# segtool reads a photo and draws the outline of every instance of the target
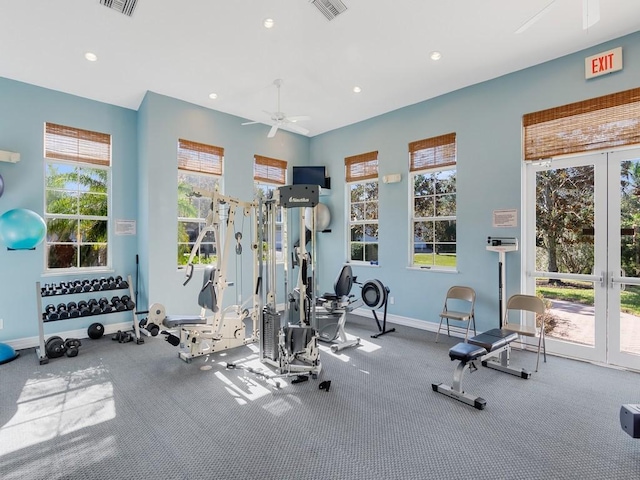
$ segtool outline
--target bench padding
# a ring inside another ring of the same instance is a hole
[[[488,353],[484,347],[468,343],[459,343],[450,348],[449,352],[449,356],[451,360],[459,360],[465,363],[469,362]]]
[[[178,315],[174,316],[166,316],[162,323],[168,328],[173,328],[178,327],[183,325],[202,324],[206,324],[206,318],[198,316],[181,316]]]
[[[518,333],[500,329],[493,329],[468,339],[468,343],[459,343],[450,348],[449,353],[450,360],[459,360],[465,363],[485,355],[488,353],[503,347],[517,339]]]
[[[518,333],[500,329],[493,329],[473,337],[468,340],[469,343],[484,347],[489,352],[504,347],[505,345],[514,341],[518,338]]]

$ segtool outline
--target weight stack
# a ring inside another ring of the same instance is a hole
[[[280,321],[281,315],[278,313],[271,312],[265,307],[262,313],[262,325],[260,341],[262,342],[262,347],[263,357],[274,361],[278,360],[278,336],[280,328]]]
[[[635,439],[640,438],[640,404],[627,404],[622,406],[620,412],[620,424],[623,430],[633,438]]]

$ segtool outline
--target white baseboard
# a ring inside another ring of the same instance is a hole
[[[29,337],[3,342],[16,350],[32,348],[39,346],[39,336]],[[45,340],[54,335],[62,337],[63,339],[72,338],[84,339],[88,338],[87,329],[83,329],[69,330],[70,331],[59,332],[49,335],[45,335]],[[114,324],[108,324],[104,326],[105,328],[104,334],[109,334],[117,332],[118,330],[127,331],[132,330],[133,326],[131,321]]]
[[[400,325],[432,332],[437,332],[438,328],[438,324],[431,322],[387,313],[387,323],[391,323],[395,325]],[[364,307],[360,307],[351,312],[352,314],[369,318],[374,319],[373,311]],[[451,329],[451,336],[462,338],[464,338],[464,334]],[[382,323],[384,313],[380,311],[377,311],[378,320]]]

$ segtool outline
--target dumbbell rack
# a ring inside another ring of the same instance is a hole
[[[41,286],[41,282],[36,282],[37,313],[39,336],[39,345],[35,351],[41,365],[49,363],[49,358],[46,353],[44,331],[44,324],[50,322],[45,322],[42,304],[43,294],[43,290]],[[55,293],[43,296],[47,298],[68,295],[75,295],[96,292],[101,292],[128,289],[130,299],[135,298],[134,295],[131,276],[127,276],[127,286],[123,287],[117,285],[113,288],[108,287],[103,290],[66,291],[65,293]],[[140,335],[140,331],[136,315],[135,306],[130,310],[114,310],[110,312],[103,312],[96,314],[92,314],[92,316],[103,315],[114,313],[119,313],[125,311],[132,311],[133,315],[133,325],[136,345],[144,342]],[[82,316],[71,317],[60,319],[50,321],[70,320],[87,317],[87,315]]]

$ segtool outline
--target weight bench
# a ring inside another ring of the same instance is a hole
[[[472,406],[480,410],[484,409],[486,405],[486,400],[480,397],[469,394],[462,390],[462,382],[465,371],[469,369],[471,371],[478,370],[474,362],[479,360],[483,366],[497,370],[527,379],[531,378],[531,373],[525,369],[513,367],[509,364],[510,358],[511,342],[517,340],[518,333],[500,329],[493,329],[468,339],[468,343],[460,342],[449,349],[449,359],[460,361],[454,372],[453,385],[449,386],[444,384],[432,384],[433,391],[440,393]]]

